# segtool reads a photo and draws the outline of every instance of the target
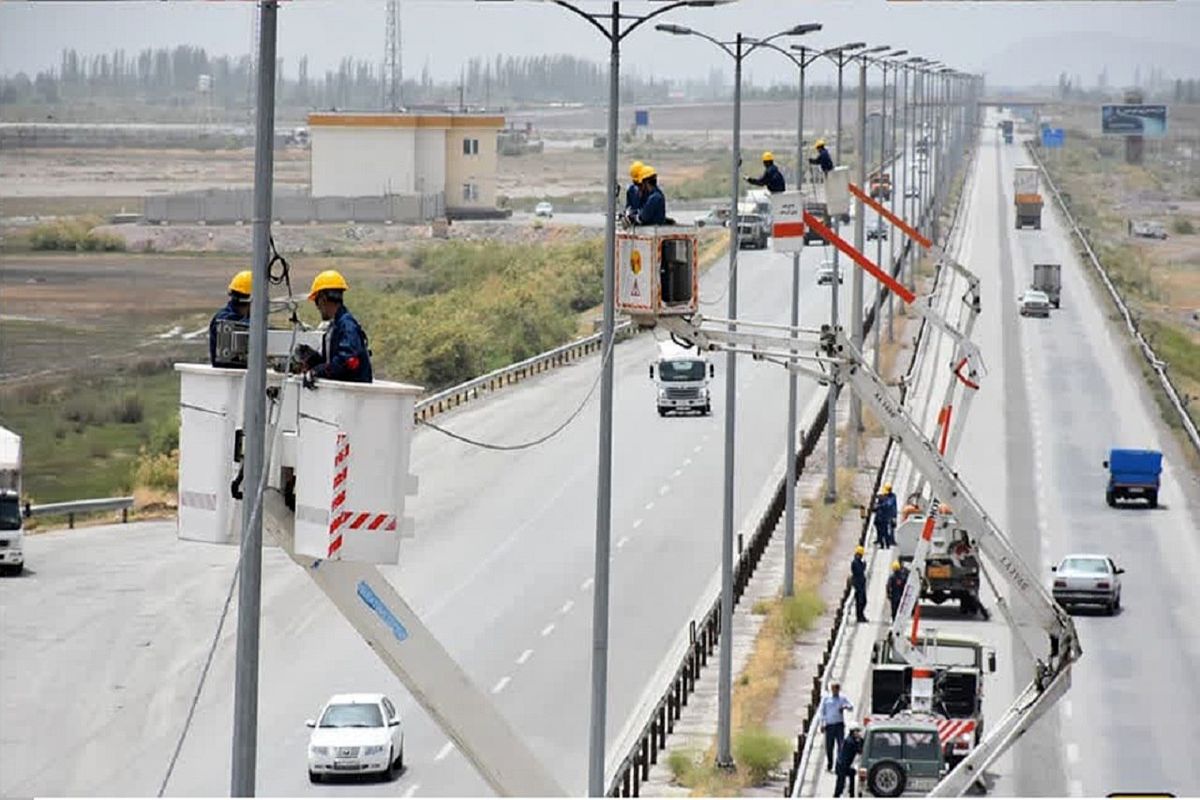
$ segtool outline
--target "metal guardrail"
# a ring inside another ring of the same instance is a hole
[[[486,393],[517,382],[525,378],[571,362],[601,348],[603,333],[598,333],[566,344],[438,392],[417,402],[414,409],[415,421],[422,421],[461,405]],[[633,330],[628,320],[616,324],[615,335],[617,342],[633,334]]]
[[[70,529],[75,528],[75,515],[120,510],[122,514],[122,523],[128,522],[128,512],[134,505],[134,497],[123,497],[101,498],[66,502],[36,505],[25,504],[24,513],[25,518],[44,516],[67,516]]]
[[[1166,395],[1178,414],[1181,422],[1194,448],[1200,454],[1200,432],[1188,413],[1186,407],[1168,373],[1168,363],[1158,356],[1141,332],[1137,321],[1097,256],[1086,234],[1080,227],[1071,213],[1067,204],[1051,177],[1035,148],[1027,144],[1027,150],[1040,169],[1057,202],[1059,209],[1079,240],[1098,277],[1107,290],[1114,304],[1123,316],[1127,330],[1138,346],[1151,369],[1155,372]]]

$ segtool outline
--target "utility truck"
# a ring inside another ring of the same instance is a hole
[[[10,574],[18,574],[24,569],[23,536],[23,518],[21,512],[22,438],[13,431],[0,427],[0,570]]]
[[[649,366],[649,376],[657,385],[657,410],[660,417],[672,413],[696,413],[709,416],[712,412],[709,382],[715,371],[707,356],[699,354],[671,342],[661,342],[658,358]]]
[[[1018,230],[1027,225],[1040,231],[1043,200],[1040,194],[1039,179],[1040,172],[1037,166],[1017,166],[1014,171],[1014,186],[1015,226]]]
[[[969,534],[954,518],[949,507],[935,512],[911,515],[898,524],[895,535],[900,563],[908,567],[914,560],[927,521],[932,518],[934,525],[923,570],[919,574],[921,581],[921,599],[940,605],[949,600],[957,601],[962,615],[978,614],[987,619],[989,614],[980,601],[979,595],[981,578],[979,561]]]

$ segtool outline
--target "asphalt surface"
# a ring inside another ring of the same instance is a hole
[[[157,791],[170,761],[233,571],[231,549],[176,541],[172,522],[44,534],[27,539],[28,576],[0,582],[0,795],[147,795]],[[387,575],[571,793],[582,794],[586,776],[598,404],[594,397],[579,418],[558,437],[537,448],[508,454],[464,445],[426,429],[416,433],[412,470],[420,476],[420,493],[411,506],[418,532]],[[265,557],[257,791],[267,795],[487,795],[487,787],[322,595],[277,551]],[[718,563],[720,543],[724,358],[716,360],[713,417],[660,419],[655,410],[655,386],[646,373],[658,343],[648,334],[616,348],[615,435],[609,737],[619,732],[670,642],[682,630]],[[305,723],[332,693],[381,690],[395,699],[405,719],[407,771],[396,781],[310,785],[305,770]],[[555,427],[579,406],[595,382],[600,360],[595,356],[520,384],[436,421],[456,432],[503,445],[529,440]],[[229,790],[234,649],[230,616],[167,795],[221,795]],[[740,519],[785,449],[786,373],[776,366],[740,362],[736,516]],[[740,317],[786,322],[790,300],[791,256],[748,251],[740,259]],[[810,247],[803,256],[803,325],[827,321],[829,289],[814,286],[822,250]],[[705,313],[725,316],[723,263],[704,278]],[[818,387],[801,382],[802,409]],[[847,279],[841,306],[845,314],[851,286]]]

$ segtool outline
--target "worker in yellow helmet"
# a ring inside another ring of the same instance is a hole
[[[834,165],[833,160],[827,149],[825,140],[822,138],[816,141],[814,145],[816,156],[809,159],[809,163],[820,166],[822,173],[828,173],[834,169]]]
[[[641,204],[633,219],[633,225],[675,225],[674,220],[666,216],[666,197],[658,185],[658,178],[656,170],[651,165],[644,165],[640,173],[639,182],[641,186]]]
[[[887,593],[891,609],[891,619],[895,619],[909,576],[908,570],[903,567],[899,561],[893,561],[891,565],[891,572],[886,585]]]
[[[244,368],[245,363],[219,361],[217,351],[217,334],[218,324],[225,321],[231,321],[238,325],[247,327],[250,314],[252,287],[252,271],[244,270],[234,275],[228,286],[228,302],[210,320],[209,337],[210,363],[214,366]]]
[[[641,184],[641,174],[645,166],[642,161],[634,161],[630,166],[629,174],[632,181],[626,191],[626,205],[624,211],[626,217],[631,218],[636,215],[641,206],[642,199]]]
[[[771,194],[785,192],[786,184],[783,174],[774,163],[773,153],[767,151],[762,154],[762,162],[765,170],[760,178],[746,176],[746,181],[752,185],[765,187]]]
[[[323,320],[329,323],[325,336],[322,354],[304,345],[298,346],[296,357],[309,373],[306,384],[311,384],[311,377],[348,382],[371,383],[373,378],[367,334],[344,305],[343,294],[350,288],[341,273],[335,270],[327,270],[318,274],[312,283],[308,299],[314,302]]]
[[[865,550],[861,545],[855,548],[855,553],[850,566],[851,582],[854,593],[856,617],[856,622],[867,622],[865,615],[865,609],[867,602],[866,586],[867,588],[866,567],[864,558]]]

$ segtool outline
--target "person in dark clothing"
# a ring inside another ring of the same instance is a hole
[[[217,366],[216,340],[218,323],[224,321],[232,321],[248,326],[251,305],[252,271],[246,270],[235,274],[228,287],[229,300],[210,320],[209,337],[210,365]],[[237,367],[245,367],[239,364],[222,364],[222,366]]]
[[[873,505],[877,544],[881,548],[889,548],[895,546],[895,529],[898,510],[897,500],[890,483],[885,483]]]
[[[308,297],[315,302],[323,320],[330,323],[325,335],[324,352],[320,353],[304,345],[297,347],[297,358],[309,373],[310,377],[348,382],[369,383],[374,381],[366,333],[343,304],[343,293],[349,288],[343,276],[334,269],[321,272],[314,280]]]
[[[774,163],[773,154],[769,150],[762,155],[764,171],[760,178],[746,177],[747,182],[753,185],[766,187],[771,194],[780,193],[786,191],[786,184],[783,174]]]
[[[819,165],[823,174],[831,171],[835,168],[832,157],[826,148],[826,143],[824,139],[818,139],[815,144],[816,156],[809,159],[809,164]]]
[[[641,179],[641,174],[645,167],[643,163],[639,161],[634,161],[630,167],[630,172],[631,182],[626,191],[626,204],[624,212],[627,217],[631,217],[636,214],[640,207],[642,202],[642,196],[640,183]]]
[[[842,744],[837,759],[836,780],[834,797],[841,797],[843,789],[848,787],[848,797],[855,797],[855,760],[863,751],[863,734],[861,726],[857,724],[851,724],[847,737]]]
[[[909,571],[901,565],[899,561],[894,561],[891,566],[892,573],[889,577],[887,584],[887,592],[891,610],[891,619],[895,619],[909,576]]]
[[[850,569],[851,573],[851,581],[855,597],[856,620],[863,623],[868,621],[864,614],[867,601],[866,590],[866,567],[864,559],[864,549],[861,545],[855,548],[855,554],[852,560]]]
[[[675,222],[666,215],[666,203],[665,196],[657,183],[657,174],[653,167],[645,166],[641,173],[642,198],[641,205],[634,218],[634,224],[640,226],[671,225]]]

